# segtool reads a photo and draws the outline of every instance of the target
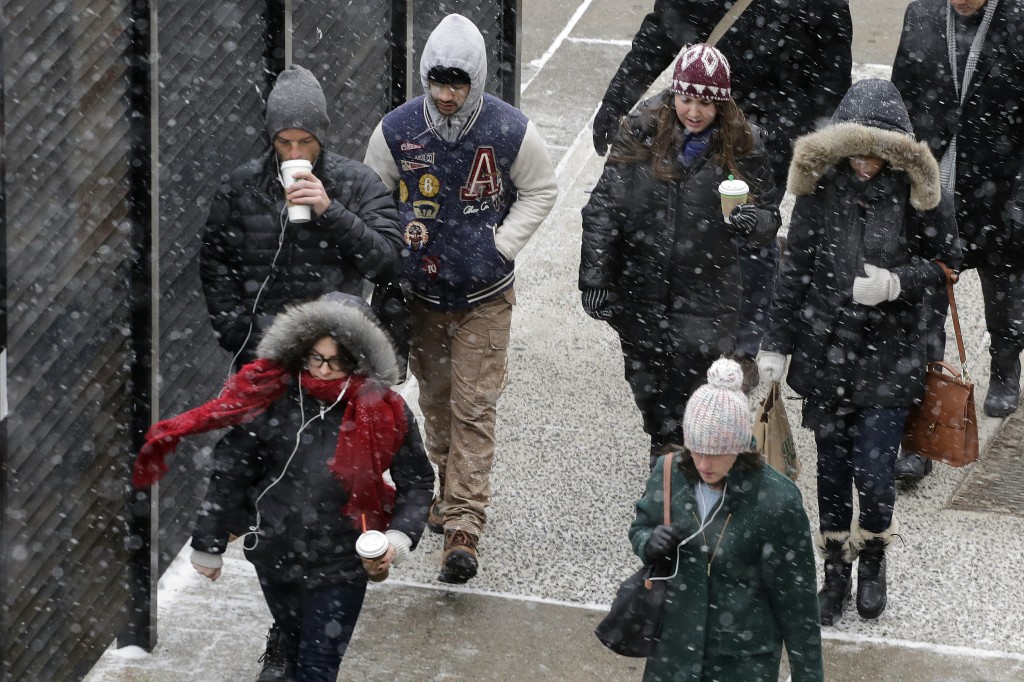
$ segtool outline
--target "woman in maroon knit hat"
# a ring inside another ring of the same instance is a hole
[[[651,455],[682,439],[682,414],[687,401],[717,357],[735,352],[741,294],[737,239],[760,245],[774,239],[781,221],[770,161],[757,127],[749,125],[731,97],[730,66],[716,48],[698,43],[684,51],[677,61],[671,87],[642,103],[624,120],[599,181],[583,211],[583,233],[579,285],[586,314],[609,323],[620,337],[626,375],[651,442]],[[749,197],[724,220],[718,186],[730,176],[748,183]]]
[[[257,360],[241,368],[216,400],[150,427],[132,479],[138,488],[153,484],[168,470],[164,461],[183,436],[228,426],[235,427],[217,444],[209,487],[194,529],[192,562],[197,571],[215,581],[221,573],[222,556],[231,535],[241,535],[246,556],[254,565],[273,618],[261,680],[334,681],[360,611],[368,577],[379,577],[406,557],[422,536],[435,479],[413,416],[401,397],[388,388],[399,376],[394,349],[363,300],[343,294],[331,294],[321,299],[291,307],[277,316],[257,348]],[[354,547],[363,528],[383,531],[390,544],[382,562],[362,562]],[[236,527],[240,515],[249,518],[249,529]],[[382,475],[388,470],[394,487]]]

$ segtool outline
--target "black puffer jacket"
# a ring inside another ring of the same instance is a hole
[[[288,223],[284,229],[283,242],[271,277],[271,267],[281,239],[285,213],[284,193],[278,178],[277,156],[272,149],[266,155],[233,171],[224,181],[212,204],[203,238],[200,273],[211,322],[221,346],[233,354],[239,350],[254,324],[240,363],[251,362],[263,325],[288,303],[312,300],[333,290],[361,296],[364,278],[379,282],[392,276],[402,243],[396,209],[391,194],[372,170],[360,163],[330,152],[322,152],[313,170],[333,202],[324,214],[307,223]],[[260,287],[270,275],[269,281],[256,302]]]
[[[927,353],[926,332],[932,309],[921,299],[945,286],[937,259],[956,269],[961,261],[950,194],[940,191],[938,166],[925,145],[908,135],[909,122],[898,93],[889,81],[858,81],[840,105],[834,124],[797,141],[788,186],[797,195],[782,265],[762,349],[792,356],[787,383],[808,401],[804,411],[804,425],[814,427],[817,415],[843,407],[896,407],[912,405],[922,394]],[[863,275],[865,263],[889,270],[900,278],[900,293],[896,300],[869,307],[852,301],[853,279]],[[856,180],[847,159],[854,155],[881,157],[888,165],[868,183]]]
[[[609,161],[583,212],[583,232],[579,278],[579,289],[609,289],[615,325],[666,320],[679,352],[696,352],[715,357],[732,347],[740,298],[740,277],[733,228],[723,220],[718,186],[729,175],[714,163],[709,149],[675,183],[656,179],[651,163],[625,164]],[[746,157],[736,161],[755,198],[753,203],[767,215],[748,240],[759,245],[774,237],[781,221],[768,157],[755,128],[756,148]],[[625,133],[649,147],[655,124],[654,113],[662,107],[672,107],[672,94],[666,91],[643,103],[630,115]],[[684,138],[681,124],[677,144],[669,154],[675,159]],[[622,138],[613,145],[612,157],[626,145]]]
[[[730,62],[733,97],[750,121],[764,130],[770,152],[778,157],[776,182],[781,186],[792,140],[814,129],[815,119],[830,116],[851,82],[852,21],[847,0],[755,0],[716,45]],[[619,118],[627,112],[687,44],[705,41],[718,21],[725,15],[729,5],[721,0],[657,0],[634,39],[632,47],[609,85],[594,125],[596,140],[601,128],[616,126]]]
[[[1018,1],[1002,0],[998,3],[963,104],[959,103],[948,54],[946,22],[948,0],[918,0],[907,6],[901,40],[895,59],[892,79],[902,94],[918,138],[928,143],[937,159],[941,159],[953,137],[957,135],[956,192],[957,219],[961,237],[968,243],[964,258],[973,266],[997,251],[1009,260],[1024,260],[1024,5]],[[979,21],[985,11],[984,7],[968,20]]]
[[[214,454],[214,469],[192,539],[192,548],[212,554],[224,553],[229,533],[242,535],[248,528],[238,526],[238,519],[247,516],[247,524],[255,524],[254,510],[259,512],[259,535],[255,547],[245,553],[263,575],[278,576],[282,582],[295,582],[308,589],[349,582],[366,581],[366,574],[354,548],[359,532],[354,521],[340,512],[348,501],[348,494],[328,466],[336,449],[347,397],[332,408],[300,392],[293,380],[290,390],[253,421],[233,428],[218,442]],[[357,359],[360,373],[386,385],[397,378],[396,358],[388,340],[359,301],[343,308],[316,300],[277,317],[259,346],[258,355],[294,367],[298,354],[328,333]],[[402,531],[415,546],[422,534],[433,492],[434,474],[424,450],[415,418],[407,405],[404,410],[408,426],[403,444],[393,456],[389,471],[397,492],[392,518],[388,530]],[[304,422],[309,420],[297,448],[296,433]],[[253,536],[244,539],[246,547],[253,545]]]

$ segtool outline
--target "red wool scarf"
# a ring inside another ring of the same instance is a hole
[[[376,384],[363,375],[355,375],[339,380],[320,380],[303,370],[300,375],[301,390],[320,401],[333,403],[348,380],[347,398],[334,455],[327,464],[348,494],[348,501],[342,510],[361,531],[363,514],[368,529],[386,530],[395,502],[395,489],[382,477],[405,438],[408,426],[402,399],[391,390]],[[221,396],[187,412],[155,424],[145,434],[146,441],[136,459],[131,482],[138,488],[146,488],[160,480],[169,469],[164,460],[175,451],[181,437],[251,422],[286,392],[293,377],[277,361],[259,359],[243,367],[228,381]]]

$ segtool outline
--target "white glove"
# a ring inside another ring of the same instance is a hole
[[[870,264],[864,264],[866,277],[855,277],[853,288],[853,301],[865,305],[874,306],[886,301],[893,301],[899,296],[901,289],[901,284],[898,276],[886,269],[876,267]]]
[[[757,358],[757,362],[760,378],[763,383],[770,383],[777,382],[782,380],[785,372],[786,356],[776,352],[768,351],[759,351]]]

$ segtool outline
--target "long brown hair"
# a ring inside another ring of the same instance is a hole
[[[685,130],[675,110],[673,93],[669,93],[661,105],[653,112],[654,130],[648,140],[638,139],[628,127],[628,118],[624,118],[619,137],[627,142],[624,148],[614,149],[608,160],[615,163],[638,164],[650,161],[655,179],[669,183],[678,180],[682,174],[673,151],[674,147],[681,143]],[[716,117],[714,123],[717,127],[711,139],[712,161],[720,168],[737,178],[743,179],[735,160],[751,152],[754,146],[754,139],[745,117],[733,99],[716,103]]]

